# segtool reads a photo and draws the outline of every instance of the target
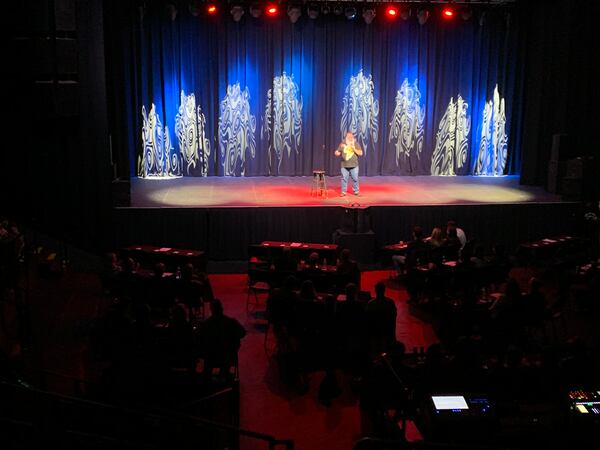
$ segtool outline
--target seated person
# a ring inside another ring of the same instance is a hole
[[[443,251],[443,255],[446,260],[453,261],[457,261],[459,256],[459,252],[461,247],[461,242],[458,237],[456,228],[448,228],[446,237],[441,248]]]
[[[353,260],[351,258],[351,253],[349,249],[343,249],[340,255],[340,260],[337,266],[336,273],[339,280],[339,285],[344,286],[349,283],[353,283],[358,285],[360,281],[360,272],[358,268],[358,264]]]
[[[318,254],[317,252],[313,252],[309,255],[309,259],[305,267],[305,269],[311,270],[312,269],[319,269],[319,263],[320,259]]]
[[[434,249],[440,247],[443,243],[443,236],[442,229],[438,227],[434,227],[432,231],[429,239],[429,243],[430,247]]]
[[[483,246],[479,245],[475,247],[475,248],[473,256],[471,256],[470,260],[474,267],[479,268],[484,267],[488,264],[485,258],[485,251]]]
[[[177,282],[176,291],[178,300],[189,308],[191,309],[199,307],[202,301],[203,285],[196,276],[194,272],[194,268],[192,264],[185,264],[181,270],[181,278]]]
[[[167,309],[171,307],[174,300],[174,296],[172,292],[172,280],[165,276],[166,269],[164,264],[159,262],[155,264],[152,276],[146,282],[147,298],[150,306],[162,309]]]
[[[107,294],[111,293],[114,287],[115,281],[121,272],[122,271],[121,264],[120,266],[116,253],[110,252],[106,254],[102,270],[100,274],[100,279],[104,290]]]
[[[407,243],[406,255],[396,255],[392,257],[395,265],[400,268],[411,268],[427,262],[428,258],[429,245],[424,239],[422,227],[418,226],[414,226],[412,235],[413,239]]]
[[[219,376],[227,376],[230,367],[234,366],[237,362],[237,354],[240,347],[240,341],[246,334],[246,330],[236,319],[226,316],[223,310],[223,306],[220,300],[215,299],[210,303],[211,315],[201,326],[199,330],[199,334],[203,359],[204,357],[204,376],[211,377],[214,368],[219,368]]]
[[[456,230],[456,235],[460,243],[460,248],[464,247],[467,242],[467,238],[465,233],[463,229],[459,227],[458,227],[456,222],[452,220],[451,220],[447,222],[447,227],[446,234],[448,235],[450,234],[450,230]]]
[[[317,294],[312,280],[304,280],[302,283],[300,292],[299,296],[300,300],[307,301],[313,301],[317,300]]]
[[[172,316],[167,329],[168,335],[168,347],[166,356],[170,367],[184,367],[194,371],[195,367],[196,357],[195,338],[193,328],[187,318],[186,310],[181,305],[175,305],[172,310]]]
[[[393,300],[385,296],[385,284],[379,281],[375,286],[376,297],[368,302],[366,308],[366,314],[367,332],[371,347],[371,355],[377,355],[386,350],[387,346],[396,340],[396,325],[397,309]]]
[[[114,281],[114,294],[118,297],[126,297],[130,298],[135,302],[141,301],[143,296],[145,293],[142,288],[142,279],[137,272],[139,265],[131,257],[124,259],[122,269],[117,275]]]
[[[297,269],[297,261],[293,258],[290,246],[286,246],[282,248],[282,254],[274,260],[271,269],[280,272],[295,272]]]

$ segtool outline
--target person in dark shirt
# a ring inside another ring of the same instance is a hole
[[[351,258],[351,253],[349,249],[343,249],[340,255],[340,260],[337,266],[336,273],[338,281],[338,286],[343,288],[349,283],[353,283],[360,287],[360,272],[358,268],[358,264]]]
[[[386,350],[389,345],[396,340],[396,323],[397,311],[396,306],[393,300],[385,296],[385,286],[383,282],[378,282],[375,286],[376,297],[367,303],[366,309],[367,329],[371,350],[371,355],[377,355]]]
[[[293,258],[290,246],[286,246],[282,248],[281,255],[273,261],[272,269],[278,272],[286,272],[290,273],[296,271],[298,262]]]
[[[218,368],[220,376],[226,376],[229,372],[229,368],[237,364],[237,354],[240,347],[240,341],[246,334],[246,330],[236,319],[229,317],[224,314],[222,302],[218,299],[214,299],[210,304],[211,316],[204,322],[200,328],[200,339],[204,361],[204,375],[209,378],[212,375],[213,369]]]
[[[401,271],[405,269],[409,269],[421,264],[428,263],[429,245],[424,239],[422,227],[418,226],[413,226],[412,240],[407,243],[406,254],[404,255],[394,255],[392,258],[395,266]]]

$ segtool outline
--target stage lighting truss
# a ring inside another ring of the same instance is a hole
[[[364,20],[367,25],[371,24],[374,19],[376,16],[376,9],[373,7],[364,7],[363,10],[362,16]]]
[[[239,22],[245,13],[243,5],[236,4],[231,7],[230,12],[234,21]]]
[[[291,22],[296,23],[304,13],[312,20],[331,15],[344,17],[348,20],[354,20],[360,13],[367,26],[375,20],[394,20],[400,17],[405,22],[415,16],[419,24],[425,25],[433,15],[437,16],[450,21],[459,18],[466,22],[475,16],[482,26],[487,11],[496,7],[513,5],[518,0],[365,0],[361,1],[353,0],[332,0],[294,1],[290,2],[281,0],[245,2],[227,0],[227,4],[231,15],[235,22],[239,22],[247,11],[255,19],[265,16],[270,17],[279,17],[279,8],[287,4],[286,14]],[[203,4],[206,14],[211,15],[216,14],[219,6],[224,7],[223,2],[200,0],[193,0],[189,2],[189,12],[195,16],[199,15]],[[177,16],[177,10],[174,2],[166,2],[166,14],[174,21]],[[381,19],[375,19],[379,15]]]
[[[256,19],[260,18],[262,16],[263,10],[262,6],[257,3],[256,3],[249,5],[249,11],[251,16]]]
[[[319,16],[319,8],[317,4],[312,3],[307,5],[307,14],[310,19],[316,20]]]
[[[289,18],[292,23],[296,23],[298,21],[302,14],[302,9],[300,5],[299,5],[292,4],[288,6],[288,11],[287,13]]]

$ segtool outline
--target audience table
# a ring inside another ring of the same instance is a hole
[[[131,257],[143,267],[151,267],[157,263],[162,262],[167,266],[167,270],[175,271],[177,267],[181,267],[186,264],[191,263],[198,270],[204,271],[206,263],[205,258],[205,253],[199,250],[174,248],[168,247],[159,247],[147,245],[134,245],[126,248],[122,252],[124,257]]]
[[[309,243],[276,241],[263,241],[261,244],[249,246],[249,258],[255,257],[262,260],[271,261],[279,256],[283,253],[283,248],[290,247],[292,255],[295,259],[307,261],[311,253],[316,252],[319,256],[319,260],[321,264],[326,260],[333,263],[337,260],[338,252],[338,244]]]

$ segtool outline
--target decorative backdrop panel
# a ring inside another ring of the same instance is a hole
[[[142,6],[123,2],[122,17],[112,18],[123,45],[109,50],[120,57],[115,66],[121,78],[122,97],[128,101],[125,117],[114,132],[126,134],[132,176],[221,176],[310,175],[314,169],[324,169],[330,175],[339,174],[339,162],[332,152],[347,131],[352,131],[365,152],[360,161],[362,175],[500,175],[520,172],[521,79],[517,59],[520,31],[512,11],[498,9],[485,15],[485,19],[443,21],[434,16],[423,26],[414,19],[387,21],[378,16],[369,26],[359,17],[352,21],[334,16],[311,19],[304,15],[294,24],[287,17],[255,19],[247,13],[236,23],[226,11],[219,17],[192,16],[185,2],[177,3],[178,14],[167,14],[162,2],[147,2]]]

